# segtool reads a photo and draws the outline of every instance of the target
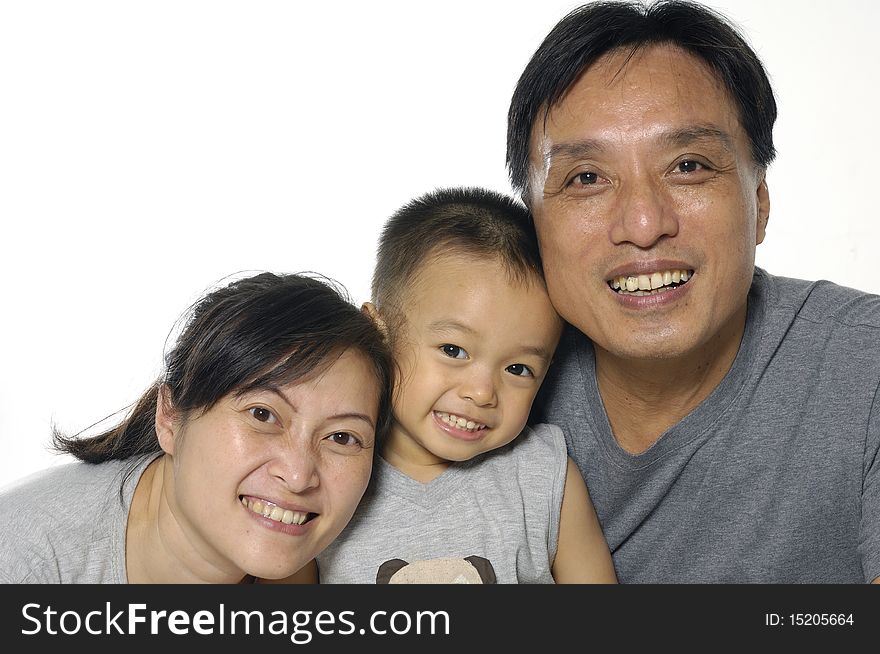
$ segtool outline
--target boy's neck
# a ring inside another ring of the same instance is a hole
[[[448,469],[450,462],[436,456],[416,443],[409,437],[401,433],[395,424],[386,439],[381,452],[382,458],[390,465],[412,479],[421,483],[430,483]]]

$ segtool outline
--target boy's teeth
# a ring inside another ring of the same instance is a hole
[[[633,275],[627,276],[621,275],[609,281],[610,287],[620,293],[640,295],[655,294],[654,291],[662,292],[673,284],[683,284],[691,277],[692,271],[681,269],[676,270],[659,271],[649,274]]]
[[[293,524],[302,525],[306,520],[309,514],[284,509],[278,506],[258,500],[249,501],[246,497],[241,497],[242,504],[251,511],[273,520],[287,524]]]
[[[487,426],[455,415],[438,411],[437,414],[442,420],[451,426],[468,431],[476,431]]]

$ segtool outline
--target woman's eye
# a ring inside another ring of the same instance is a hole
[[[458,346],[451,344],[443,344],[440,348],[447,357],[458,359],[467,359],[468,355],[466,351],[462,348]]]
[[[273,413],[268,409],[264,407],[253,407],[248,410],[256,420],[266,423],[273,423],[277,421]]]
[[[361,446],[361,441],[353,435],[347,432],[337,432],[328,436],[327,439],[336,444],[346,446]]]
[[[512,364],[506,368],[506,371],[517,376],[529,377],[533,377],[534,375],[533,371],[527,366],[523,364]]]

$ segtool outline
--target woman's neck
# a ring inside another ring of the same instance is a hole
[[[137,484],[132,500],[126,530],[126,570],[129,583],[247,583],[252,579],[239,571],[226,572],[202,558],[186,534],[171,508],[166,494],[173,488],[172,460],[167,454],[159,457],[148,465]]]

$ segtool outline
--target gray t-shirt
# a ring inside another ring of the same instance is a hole
[[[508,445],[466,461],[452,464],[443,474],[426,484],[415,481],[381,459],[377,459],[370,485],[349,526],[317,559],[321,583],[375,583],[381,575],[391,584],[405,578],[410,583],[486,583],[494,576],[497,583],[553,583],[551,568],[555,555],[567,464],[566,446],[561,431],[552,425],[540,425],[526,430]]]
[[[570,454],[583,473],[622,583],[864,583],[880,576],[880,348],[880,297],[825,282],[810,282],[771,276],[757,268],[748,300],[748,319],[740,349],[730,371],[711,395],[642,454],[628,454],[615,441],[597,387],[593,346],[580,332],[568,327],[537,402],[533,418],[562,426]]]
[[[127,583],[125,556],[125,539],[128,514],[135,488],[145,468],[162,452],[128,460],[93,464],[79,462],[63,464],[43,470],[3,488],[0,500],[0,583]],[[132,466],[134,470],[123,482],[124,475]]]

